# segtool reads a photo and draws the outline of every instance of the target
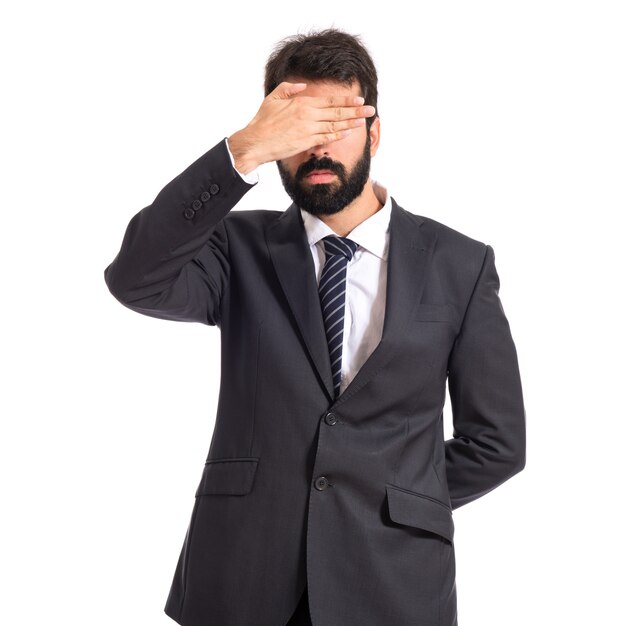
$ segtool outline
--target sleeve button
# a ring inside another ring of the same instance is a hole
[[[193,209],[196,210],[200,209],[202,206],[202,204],[200,200],[197,199],[193,201],[192,206]]]
[[[209,191],[211,195],[215,195],[219,192],[220,188],[218,184],[216,183],[210,184]]]
[[[206,202],[210,199],[211,195],[209,192],[205,191],[201,194],[200,198],[202,202]]]
[[[195,213],[195,212],[192,208],[188,207],[183,211],[183,214],[186,219],[191,219],[194,217]]]

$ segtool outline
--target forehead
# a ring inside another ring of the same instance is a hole
[[[300,76],[290,75],[284,79],[289,82],[300,82],[307,83],[307,87],[298,94],[303,95],[314,96],[337,95],[362,95],[359,83],[356,79],[349,85],[332,80],[309,79]]]

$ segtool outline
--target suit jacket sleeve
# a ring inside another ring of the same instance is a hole
[[[224,217],[254,185],[244,180],[234,168],[225,137],[165,186],[158,194],[152,204],[142,209],[129,222],[117,257],[104,269],[104,279],[111,293],[125,306],[137,312],[157,318],[217,325],[220,321],[220,301],[228,283],[230,270],[228,236]]]
[[[453,509],[479,498],[525,467],[525,412],[516,350],[499,296],[499,279],[496,268],[493,248],[487,245],[481,269],[466,311],[461,329],[450,354],[448,366],[448,383],[453,419],[453,438],[445,442],[446,470],[451,503]]]

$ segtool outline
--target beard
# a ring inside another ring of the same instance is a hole
[[[298,207],[313,215],[331,215],[339,212],[360,196],[369,178],[371,158],[370,151],[371,138],[368,132],[362,155],[348,176],[342,163],[332,161],[327,157],[312,159],[302,164],[293,176],[287,171],[280,160],[276,162],[283,185],[287,193]],[[308,184],[304,178],[315,170],[328,170],[337,175],[337,179],[329,183]]]

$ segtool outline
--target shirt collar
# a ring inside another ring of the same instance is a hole
[[[379,201],[383,205],[381,209],[356,226],[348,235],[350,239],[380,258],[386,261],[388,252],[388,237],[391,209],[391,197],[385,187],[377,181],[372,179],[374,193]],[[309,245],[312,246],[328,235],[337,234],[318,217],[300,209]]]

